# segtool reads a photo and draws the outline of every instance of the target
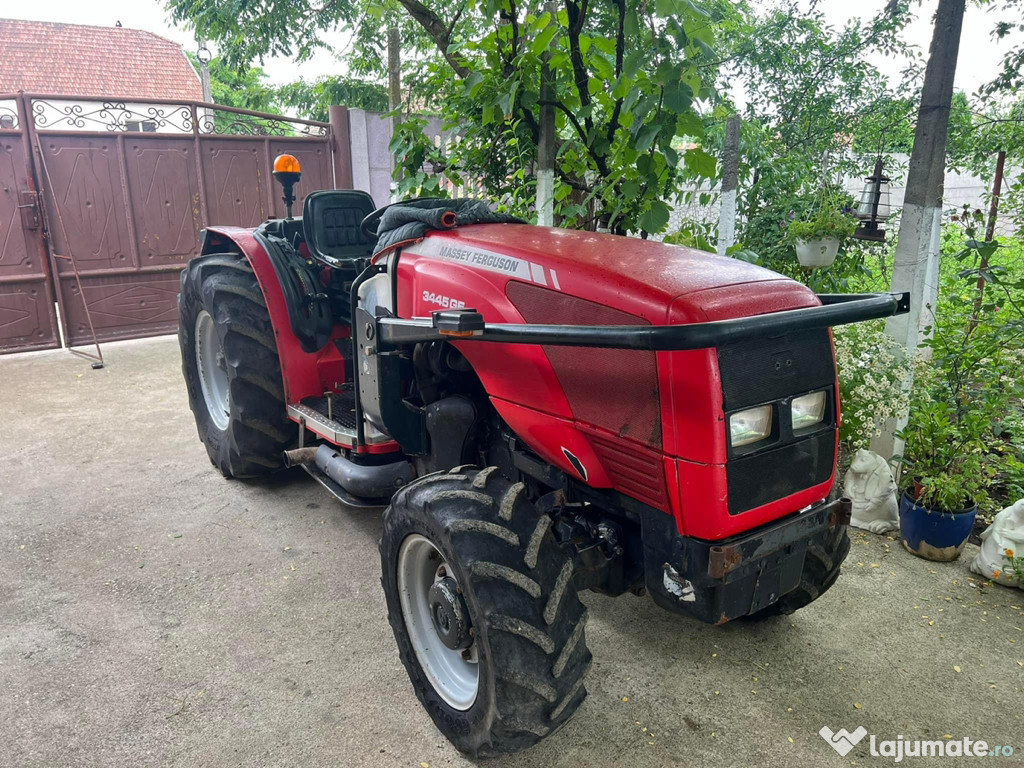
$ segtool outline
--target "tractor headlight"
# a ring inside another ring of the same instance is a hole
[[[730,440],[732,448],[744,446],[762,440],[770,435],[772,426],[772,405],[765,405],[733,413],[729,418]]]
[[[792,427],[794,431],[806,428],[822,422],[824,417],[826,402],[826,391],[822,390],[795,398],[791,402]]]

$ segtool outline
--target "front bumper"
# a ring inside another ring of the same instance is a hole
[[[679,535],[673,517],[651,511],[643,516],[642,525],[646,588],[658,606],[691,615],[709,623],[720,624],[765,608],[798,586],[808,545],[816,541],[825,539],[832,528],[849,524],[851,501],[844,498],[833,501],[822,501],[805,510],[759,528],[724,540],[707,541]]]

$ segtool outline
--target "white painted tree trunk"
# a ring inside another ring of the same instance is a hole
[[[911,295],[910,311],[906,314],[889,318],[886,322],[886,334],[894,341],[894,353],[899,357],[917,350],[924,337],[924,331],[934,322],[934,308],[937,297],[937,284],[942,207],[906,204],[902,211],[898,245],[896,250],[892,285],[892,291],[909,291]],[[895,435],[906,426],[909,414],[905,412],[890,420],[883,426],[882,435],[871,442],[871,450],[888,459],[903,453],[903,442]],[[908,390],[913,384],[912,377],[908,377],[905,385]]]
[[[553,226],[554,196],[554,169],[538,169],[536,176],[536,207],[538,218],[538,226]]]
[[[721,205],[718,229],[717,252],[720,256],[725,255],[727,250],[734,245],[736,228],[740,127],[740,117],[734,114],[727,119],[723,163]]]
[[[555,92],[555,81],[554,74],[550,67],[551,47],[541,55],[542,62],[540,77],[540,116],[536,179],[536,199],[535,203],[539,226],[554,226],[554,190],[556,139],[554,106]],[[550,14],[549,24],[557,24],[558,4],[552,0],[547,0],[544,5],[544,10]]]
[[[735,233],[737,202],[737,191],[735,188],[722,193],[721,202],[721,208],[718,229],[717,253],[721,256],[735,243]]]

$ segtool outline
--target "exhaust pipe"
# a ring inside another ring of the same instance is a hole
[[[292,467],[301,466],[313,463],[316,457],[317,447],[306,447],[284,451],[284,461],[286,467]]]
[[[381,464],[361,464],[348,459],[332,446],[321,445],[313,449],[298,449],[298,451],[315,451],[313,461],[315,465],[349,494],[362,499],[388,499],[401,487],[412,481],[416,475],[412,463],[402,460]]]

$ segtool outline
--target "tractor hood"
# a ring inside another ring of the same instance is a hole
[[[481,224],[434,232],[409,250],[498,272],[636,315],[655,325],[678,324],[724,319],[818,305],[819,301],[810,289],[784,276],[740,260],[653,241],[591,232],[517,224]]]

